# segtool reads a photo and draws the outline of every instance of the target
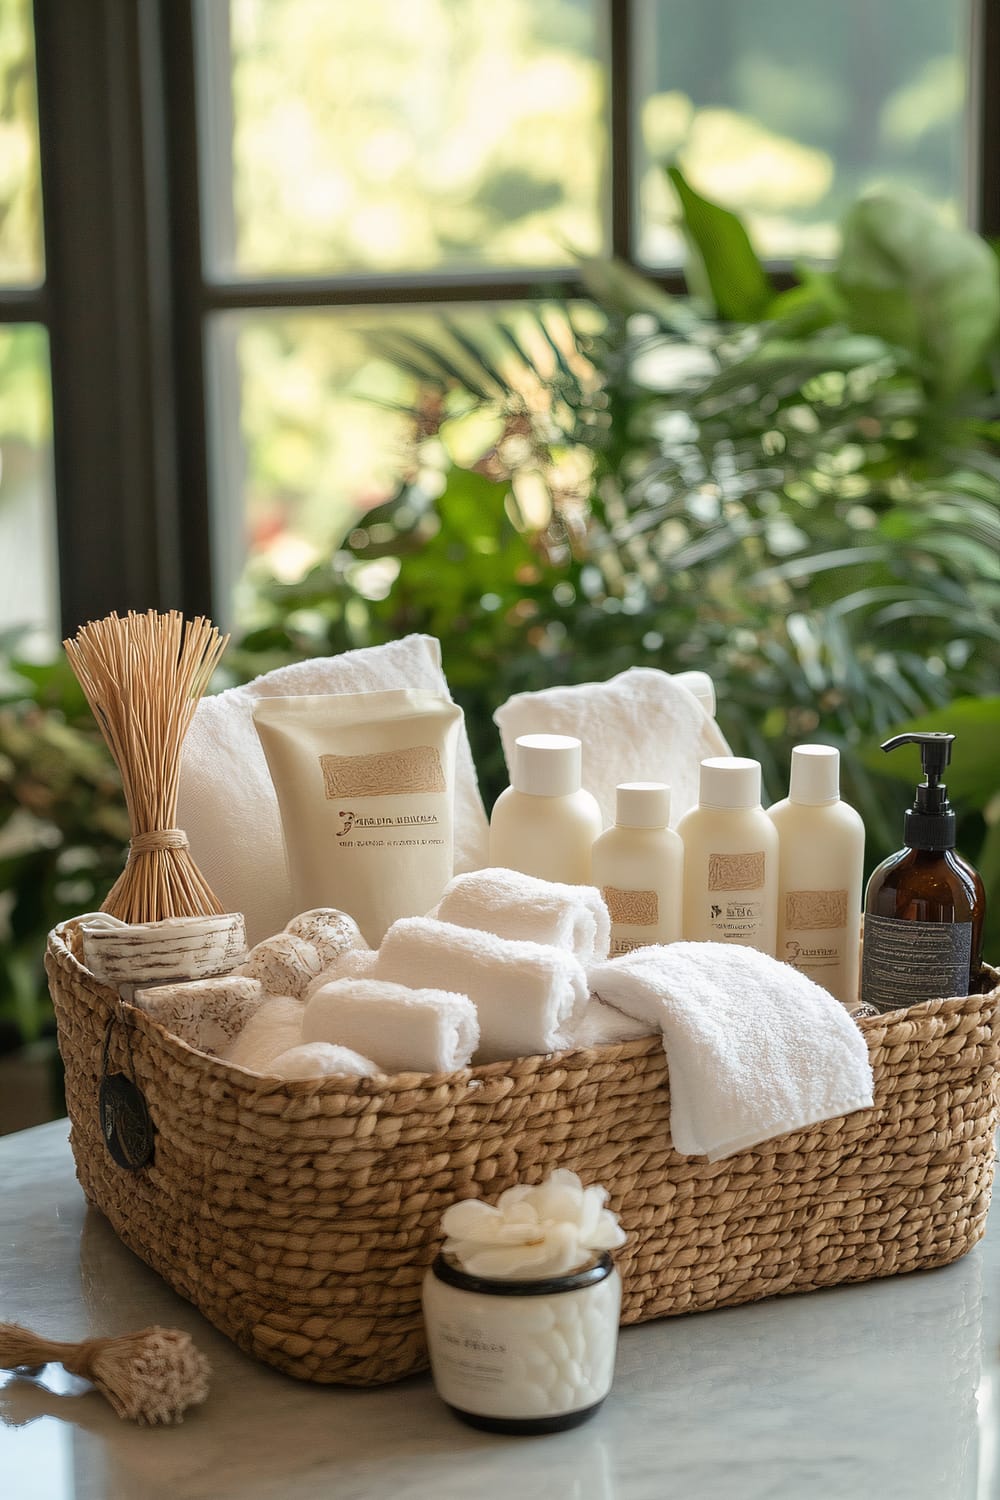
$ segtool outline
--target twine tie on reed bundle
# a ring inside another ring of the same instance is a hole
[[[104,903],[103,909],[130,924],[159,921],[165,918],[221,914],[223,909],[190,856],[186,833],[174,827],[183,741],[200,699],[229,641],[204,617],[186,621],[175,610],[164,615],[151,611],[122,618],[115,614],[83,626],[74,638],[64,642],[67,655],[121,774],[132,834],[126,866]]]
[[[179,1423],[188,1407],[203,1403],[207,1396],[210,1367],[186,1333],[156,1326],[117,1337],[92,1338],[76,1344],[47,1340],[17,1325],[0,1323],[0,1368],[36,1367],[51,1362],[60,1362],[67,1371],[91,1381],[120,1417],[145,1425]]]

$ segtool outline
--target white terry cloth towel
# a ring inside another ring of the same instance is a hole
[[[582,785],[597,798],[605,828],[615,823],[617,784],[632,781],[661,781],[671,786],[671,827],[698,801],[700,761],[705,758],[732,754],[715,721],[688,689],[657,668],[631,668],[606,682],[559,687],[514,695],[495,713],[508,769],[512,764],[515,739],[525,734],[548,733],[575,736],[582,741]]]
[[[225,909],[243,912],[250,946],[280,931],[295,913],[286,867],[278,803],[252,716],[254,702],[264,697],[345,693],[411,687],[450,692],[441,666],[440,643],[431,636],[411,635],[394,642],[285,666],[236,688],[200,700],[183,746],[177,819],[188,835],[192,856]],[[488,861],[488,827],[464,724],[460,730],[456,767],[455,870],[478,869]]]
[[[274,996],[266,999],[255,1012],[223,1056],[225,1061],[253,1072],[267,1074],[270,1062],[302,1041],[303,1003],[291,996]]]
[[[374,1062],[349,1048],[324,1042],[309,1042],[294,1047],[277,1056],[268,1066],[268,1074],[288,1080],[306,1079],[310,1080],[336,1076],[345,1077],[376,1076],[380,1071]]]
[[[566,1046],[565,1034],[588,1001],[586,973],[577,959],[567,951],[530,942],[504,939],[491,933],[423,917],[397,919],[383,938],[375,971],[378,978],[405,983],[446,986],[468,995],[477,1009],[481,1039],[475,1062],[489,1062],[555,1051]]]
[[[440,921],[491,932],[502,938],[530,941],[569,950],[585,965],[608,957],[610,937],[610,914],[598,888],[550,882],[500,866],[457,875],[447,887],[434,913]]]
[[[479,1027],[475,1007],[466,995],[433,987],[415,988],[381,979],[345,978],[317,988],[305,1009],[302,1032],[303,1043],[323,1041],[357,1050],[387,1073],[406,1072],[437,1073],[454,1071],[468,1066],[479,1040]]]
[[[590,1000],[577,1021],[570,1028],[566,1038],[566,1047],[587,1048],[616,1043],[655,1035],[659,1028],[652,1022],[638,1020],[607,1004],[595,996],[591,996]]]
[[[838,1000],[793,968],[749,947],[703,942],[680,942],[647,947],[591,968],[588,978],[599,998],[634,1017],[653,1023],[662,1031],[669,1070],[671,1107],[670,1130],[675,1151],[718,1161],[777,1136],[873,1105],[873,1078],[867,1047],[859,1028]]]

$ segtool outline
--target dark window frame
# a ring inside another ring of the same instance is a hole
[[[0,289],[0,323],[39,322],[48,329],[52,365],[54,453],[62,625],[65,633],[114,608],[178,607],[189,613],[212,613],[211,511],[205,332],[212,314],[234,309],[309,308],[520,299],[553,290],[577,290],[570,271],[557,269],[399,275],[222,280],[205,276],[202,267],[193,0],[33,0],[45,235],[45,282],[37,288]],[[982,233],[1000,234],[1000,3],[972,0],[970,116],[972,212]],[[633,261],[633,142],[630,103],[631,0],[607,0],[610,141],[610,238],[612,253]],[[642,270],[670,291],[683,289],[679,272]],[[788,281],[788,267],[777,264],[776,280]]]

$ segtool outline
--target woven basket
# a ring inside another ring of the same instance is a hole
[[[426,1367],[419,1294],[423,1272],[438,1248],[440,1215],[456,1198],[494,1196],[517,1181],[538,1181],[559,1164],[606,1186],[630,1238],[618,1257],[624,1284],[622,1322],[628,1323],[945,1264],[961,1256],[982,1237],[989,1204],[1000,1091],[1000,975],[991,994],[931,1001],[862,1023],[875,1073],[875,1107],[785,1136],[713,1165],[670,1149],[667,1071],[659,1038],[527,1058],[434,1077],[409,1074],[378,1080],[259,1081],[189,1047],[93,978],[78,961],[79,936],[71,922],[51,933],[46,962],[57,1017],[77,1172],[87,1198],[107,1216],[123,1241],[246,1352],[303,1379],[357,1385],[385,1383]],[[97,1100],[102,1071],[130,1073],[147,1102],[156,1133],[153,1160],[138,1172],[117,1166],[102,1137]]]

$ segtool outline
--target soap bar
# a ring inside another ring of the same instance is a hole
[[[263,1002],[264,997],[261,982],[248,976],[230,975],[221,977],[137,989],[134,1003],[167,1030],[196,1049],[211,1054],[221,1054],[228,1048]]]
[[[321,973],[324,966],[317,948],[299,936],[286,931],[264,940],[255,946],[237,972],[257,979],[269,995],[302,998],[309,987]]]

